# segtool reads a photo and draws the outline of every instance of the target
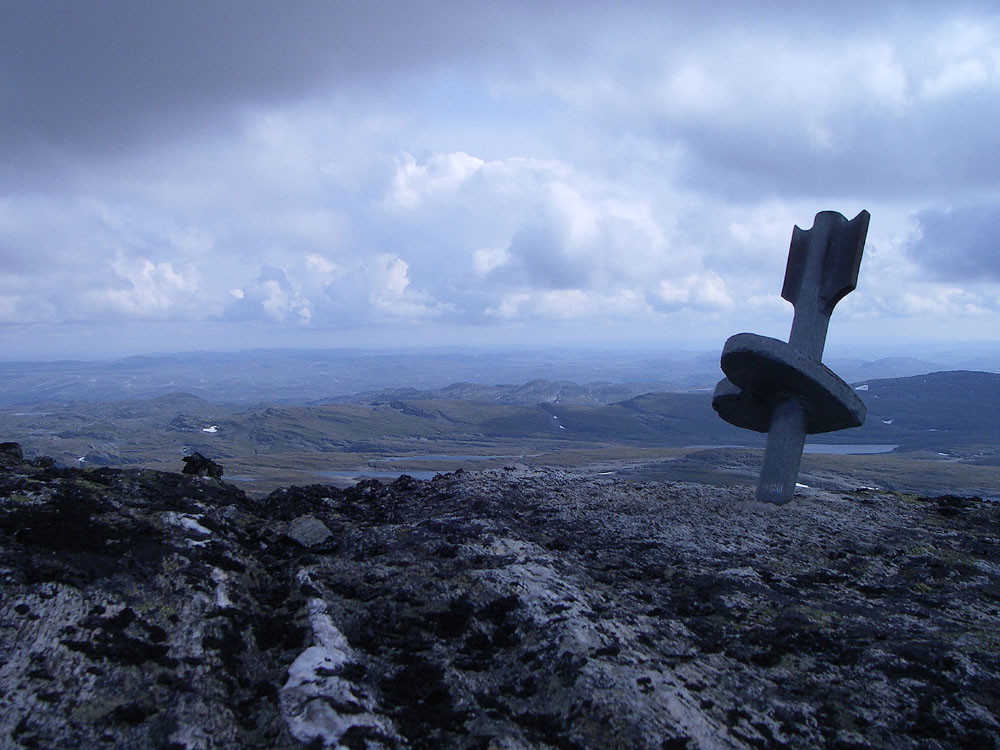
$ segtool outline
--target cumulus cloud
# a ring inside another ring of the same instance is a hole
[[[988,185],[993,179],[992,160],[980,156],[1000,148],[1000,135],[990,125],[1000,113],[1000,66],[996,65],[1000,23],[995,15],[978,15],[973,22],[964,7],[918,17],[895,6],[879,19],[862,10],[855,22],[868,27],[862,32],[838,34],[811,18],[815,5],[762,14],[759,22],[727,27],[724,43],[718,25],[710,24],[700,33],[667,36],[671,41],[659,55],[640,44],[619,49],[610,66],[605,58],[588,60],[584,76],[570,66],[550,64],[543,79],[549,91],[572,106],[586,110],[595,126],[610,132],[629,131],[672,157],[684,182],[698,189],[744,197],[766,191],[830,199],[846,192],[876,197],[886,189],[923,196],[944,186]],[[839,14],[835,26],[846,28],[846,18]]]
[[[384,323],[410,322],[455,313],[455,307],[449,303],[437,301],[432,295],[413,286],[408,275],[408,263],[394,254],[381,254],[355,262],[351,268],[346,268],[320,255],[311,254],[292,261],[287,267],[262,266],[258,275],[227,291],[229,302],[221,317],[236,321],[254,321],[327,329]],[[204,317],[214,317],[210,310]]]
[[[983,295],[960,288],[948,287],[927,288],[900,293],[899,304],[896,308],[900,314],[922,317],[951,318],[973,316],[983,316],[997,309],[996,299],[987,301]]]
[[[475,276],[481,278],[486,276],[510,262],[511,256],[506,248],[480,248],[472,252],[472,265]]]
[[[310,303],[290,281],[282,269],[263,265],[258,276],[240,288],[230,290],[232,300],[229,316],[238,319],[251,319],[261,317],[280,323],[288,321],[300,324],[308,324],[312,316]]]
[[[190,301],[199,288],[198,274],[190,269],[175,270],[172,263],[164,261],[154,262],[146,258],[131,260],[119,257],[111,264],[111,268],[122,283],[118,288],[95,291],[92,296],[95,305],[109,307],[113,311],[129,316],[161,318],[178,312],[178,308],[188,308]]]
[[[418,164],[412,155],[405,153],[401,156],[386,205],[394,205],[406,209],[417,209],[426,195],[452,193],[468,178],[481,168],[485,162],[463,152],[457,152],[446,154],[435,154],[423,164]]]
[[[521,280],[527,285],[555,289],[569,289],[587,284],[596,269],[588,262],[586,245],[574,241],[569,227],[533,217],[524,223],[512,237],[507,251],[516,262],[521,272]]]
[[[604,294],[577,289],[557,289],[540,291],[510,293],[503,296],[498,305],[485,310],[488,317],[504,320],[541,320],[613,321],[628,320],[634,322],[652,319],[651,309],[642,295],[634,290],[624,289],[616,293]]]
[[[710,271],[699,274],[692,274],[679,279],[665,279],[660,282],[657,296],[667,308],[686,307],[708,311],[714,311],[731,309],[735,302],[727,290],[725,281],[716,273]]]
[[[408,275],[409,264],[394,255],[382,255],[377,257],[369,269],[369,278],[371,282],[370,298],[377,315],[392,320],[410,320],[436,317],[455,310],[454,306],[448,303],[440,304],[429,294],[413,288]]]

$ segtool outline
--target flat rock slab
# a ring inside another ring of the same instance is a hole
[[[343,492],[330,486],[287,488],[258,501],[223,483],[154,472],[41,468],[23,463],[0,469],[0,744],[4,747],[349,748],[918,748],[997,747],[1000,743],[1000,507],[983,501],[862,491],[844,494],[809,491],[781,509],[752,501],[752,488],[594,480],[556,472],[457,473],[430,481],[364,482]],[[288,538],[289,523],[308,515],[331,532],[321,552]]]

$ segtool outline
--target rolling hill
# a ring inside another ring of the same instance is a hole
[[[523,438],[676,446],[698,444],[758,445],[761,436],[731,427],[714,414],[708,392],[692,393],[648,393],[611,404],[586,405],[548,401],[532,404],[429,398],[297,406],[223,407],[189,394],[176,393],[152,399],[106,403],[47,404],[0,411],[0,427],[10,439],[39,443],[55,453],[79,454],[98,445],[130,451],[157,444],[205,450],[221,457],[308,450],[322,451],[343,450],[358,442],[416,438],[497,440]],[[905,450],[941,450],[961,445],[1000,445],[1000,374],[957,371],[894,379],[871,380],[855,385],[870,412],[862,428],[817,436],[815,442],[898,445]],[[524,392],[524,387],[496,386],[497,392]]]

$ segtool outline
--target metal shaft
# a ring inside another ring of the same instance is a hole
[[[821,295],[824,261],[832,230],[838,218],[843,222],[843,217],[833,212],[822,212],[816,216],[813,227],[809,233],[808,250],[805,254],[805,261],[801,274],[802,280],[799,289],[799,295],[794,302],[794,316],[788,343],[816,361],[820,361],[825,345],[832,308],[827,310]]]
[[[800,466],[802,451],[805,443],[807,415],[802,405],[791,397],[778,402],[773,409],[756,496],[759,501],[777,504],[785,504],[792,499]]]

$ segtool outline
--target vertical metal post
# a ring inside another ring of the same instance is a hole
[[[785,504],[792,499],[801,462],[801,457],[805,442],[807,415],[805,408],[794,398],[780,400],[775,406],[772,414],[756,496],[759,501],[777,504]]]

